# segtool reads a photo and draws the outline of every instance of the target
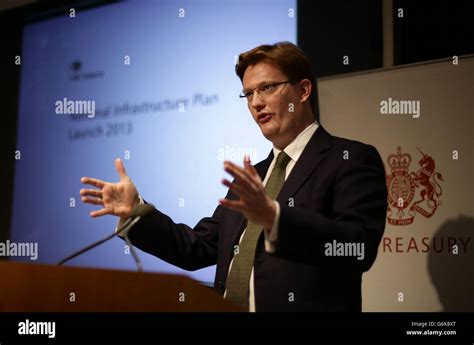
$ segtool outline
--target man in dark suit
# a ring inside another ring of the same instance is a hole
[[[273,143],[273,150],[265,160],[253,166],[247,156],[242,167],[228,161],[224,162],[224,169],[234,178],[232,182],[225,179],[221,182],[230,189],[211,217],[203,218],[193,229],[184,224],[175,224],[171,218],[157,210],[136,224],[128,233],[132,243],[141,249],[186,270],[195,270],[216,264],[215,289],[232,301],[251,311],[361,311],[361,292],[362,274],[373,265],[384,229],[387,201],[384,167],[378,153],[374,147],[358,142],[332,136],[314,120],[317,92],[309,61],[295,45],[286,42],[260,46],[240,55],[236,71],[244,86],[241,97],[245,97],[250,111],[265,137]],[[81,189],[82,201],[103,206],[100,210],[90,212],[93,217],[109,214],[120,216],[123,223],[135,205],[143,202],[119,159],[115,161],[121,181],[113,183],[85,177],[81,182],[95,186],[99,189]]]

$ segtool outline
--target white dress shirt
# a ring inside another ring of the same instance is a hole
[[[286,167],[285,176],[285,181],[289,175],[310,139],[317,129],[318,125],[316,121],[307,127],[289,144],[284,149],[285,153],[291,158]],[[278,227],[280,215],[280,206],[278,202],[274,200],[276,207],[276,214],[272,228],[268,234],[264,230],[265,238],[265,248],[267,252],[271,253],[275,250],[274,245],[278,237]],[[254,270],[252,269],[250,280],[249,293],[249,312],[255,312],[254,277]],[[281,151],[273,146],[273,153],[274,157],[269,167],[262,185],[265,185],[270,176],[276,161],[276,158]],[[245,232],[245,229],[239,240],[239,244],[243,237]],[[229,273],[232,266],[233,258],[229,266]],[[225,290],[224,294],[224,298],[226,294]]]

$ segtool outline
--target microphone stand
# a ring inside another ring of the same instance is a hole
[[[136,218],[131,217],[127,219],[120,229],[102,239],[95,242],[68,256],[60,261],[57,265],[61,265],[86,252],[100,245],[116,236],[120,235],[122,232],[126,232],[124,238],[126,242],[130,249],[133,258],[137,266],[138,271],[142,272],[143,271],[141,263],[134,249],[128,236],[128,231],[126,231],[138,222],[141,218],[140,216],[134,217]]]

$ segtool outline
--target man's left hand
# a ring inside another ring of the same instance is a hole
[[[244,159],[244,167],[242,168],[229,161],[224,161],[224,170],[235,178],[234,182],[232,183],[226,179],[222,179],[222,183],[229,188],[235,194],[240,197],[239,201],[235,200],[223,199],[219,200],[221,205],[230,209],[241,212],[245,216],[249,222],[260,225],[267,231],[271,230],[276,214],[276,206],[274,202],[266,193],[262,181],[255,168],[251,165],[249,157],[247,155]]]

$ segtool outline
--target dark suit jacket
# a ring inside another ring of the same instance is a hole
[[[361,291],[362,273],[372,267],[384,229],[387,205],[387,194],[384,169],[380,156],[374,147],[358,142],[332,136],[320,126],[311,138],[287,179],[277,199],[281,207],[278,238],[275,252],[269,255],[264,248],[263,233],[258,243],[254,266],[255,302],[257,311],[361,311]],[[136,224],[129,233],[132,243],[141,249],[183,269],[194,270],[217,264],[214,288],[223,295],[234,246],[238,243],[247,221],[240,213],[218,206],[211,217],[203,218],[193,229],[184,224],[175,224],[171,218],[157,210]],[[365,243],[365,258],[326,256],[324,244],[334,240],[338,242]],[[263,180],[273,157],[273,151],[267,158],[254,166]],[[236,199],[235,195],[229,192],[227,198]]]

